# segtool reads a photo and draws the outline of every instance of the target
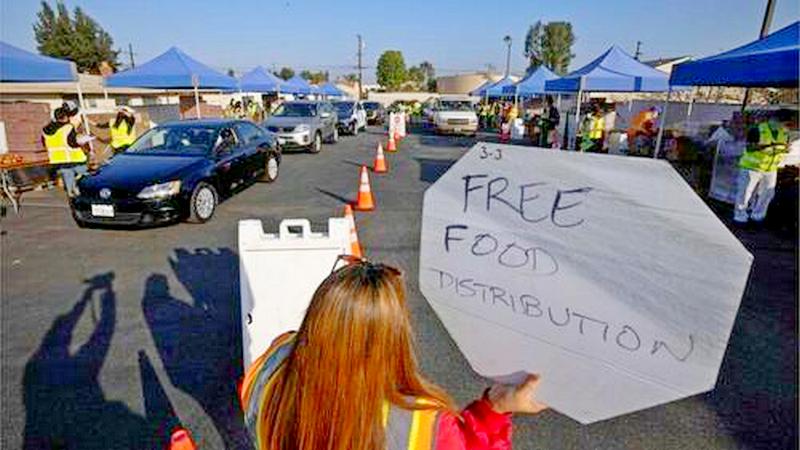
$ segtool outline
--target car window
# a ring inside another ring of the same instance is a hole
[[[253,143],[258,141],[263,138],[263,132],[259,128],[252,124],[248,123],[237,123],[235,129],[236,127],[236,132],[241,142],[245,145],[249,145]]]
[[[189,124],[177,124],[156,127],[147,131],[129,148],[128,152],[136,153],[183,154],[198,155],[210,152],[218,139],[218,129],[208,126]]]
[[[281,117],[312,117],[317,115],[317,109],[316,105],[309,103],[283,103],[275,110],[274,116]]]

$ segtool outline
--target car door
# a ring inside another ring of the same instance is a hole
[[[334,129],[337,125],[338,118],[336,113],[334,109],[330,103],[323,103],[319,106],[321,107],[321,111],[327,113],[322,115],[322,119],[324,124],[325,135],[329,137],[333,135]]]
[[[229,192],[235,190],[241,182],[243,170],[242,164],[243,162],[240,141],[232,126],[225,126],[220,131],[220,141],[215,149],[216,166],[220,183],[220,187]]]
[[[357,125],[360,128],[366,128],[366,111],[362,102],[356,102]]]
[[[258,146],[265,137],[263,131],[253,124],[246,122],[241,122],[236,124],[236,132],[240,140],[240,150],[242,161],[242,175],[244,180],[250,179],[256,176],[257,172],[263,169],[266,162],[266,152],[262,151]]]

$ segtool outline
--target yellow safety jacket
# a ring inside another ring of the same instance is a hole
[[[602,138],[605,126],[605,121],[603,116],[602,116],[592,118],[592,119],[588,133],[588,137],[593,140]]]
[[[274,375],[284,368],[283,363],[293,348],[295,333],[285,333],[277,338],[269,349],[248,368],[240,388],[240,396],[245,422],[257,449],[263,448],[260,441],[262,434],[262,421],[258,419],[263,416],[262,401],[274,382]],[[438,427],[439,411],[435,408],[415,410],[409,410],[384,402],[382,410],[382,419],[387,439],[387,450],[431,450],[434,446]],[[416,404],[432,404],[422,399],[415,399]]]
[[[135,141],[136,137],[134,131],[134,127],[128,125],[126,121],[122,120],[119,126],[114,126],[115,119],[109,120],[109,125],[111,141],[111,147],[114,149],[118,149],[124,146],[129,146]]]
[[[68,136],[73,130],[72,124],[65,124],[51,135],[43,134],[45,146],[47,150],[50,164],[86,163],[87,159],[86,155],[80,147],[70,147],[68,143]]]
[[[757,146],[748,145],[746,150],[739,159],[739,167],[744,169],[765,172],[770,172],[777,171],[779,165],[783,160],[788,150],[788,138],[786,130],[783,126],[779,126],[777,130],[773,130],[767,122],[763,122],[758,125],[759,139]]]

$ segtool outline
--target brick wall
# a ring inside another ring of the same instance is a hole
[[[194,97],[181,96],[180,99],[180,111],[182,119],[193,119],[197,117],[195,101]],[[212,105],[201,101],[200,106],[200,110],[202,118],[219,118],[223,117],[223,111],[222,107],[216,105]]]
[[[50,107],[42,103],[12,102],[14,103],[0,103],[0,119],[5,125],[9,153],[44,153],[45,149],[41,141],[41,135],[42,129],[51,119]]]

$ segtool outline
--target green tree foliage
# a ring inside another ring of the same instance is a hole
[[[406,80],[407,74],[404,59],[402,53],[396,50],[388,50],[383,53],[378,60],[376,73],[377,77],[377,82],[387,90],[397,90]]]
[[[319,84],[323,83],[327,81],[329,76],[328,72],[318,71],[320,72],[314,72],[307,70],[303,70],[300,74],[301,77],[307,80],[313,84]]]
[[[565,74],[574,55],[571,50],[575,40],[571,24],[567,22],[551,22],[544,24],[538,22],[530,27],[526,36],[524,51],[525,56],[529,59],[529,69],[534,70],[542,64],[561,76]]]
[[[345,81],[350,83],[354,83],[358,82],[358,75],[354,73],[350,73],[340,77]]]
[[[425,74],[420,67],[412,66],[407,71],[406,80],[414,83],[419,86],[423,85],[425,82]]]
[[[287,67],[282,67],[279,72],[278,72],[274,74],[284,80],[287,80],[291,78],[295,75],[295,71],[291,68]]]
[[[98,73],[100,64],[105,61],[114,69],[118,66],[118,51],[113,50],[113,39],[103,28],[80,8],[76,7],[72,15],[62,2],[57,2],[55,12],[46,1],[42,1],[40,10],[37,14],[37,22],[33,26],[39,52],[44,55],[71,60],[75,62],[79,71]]]

